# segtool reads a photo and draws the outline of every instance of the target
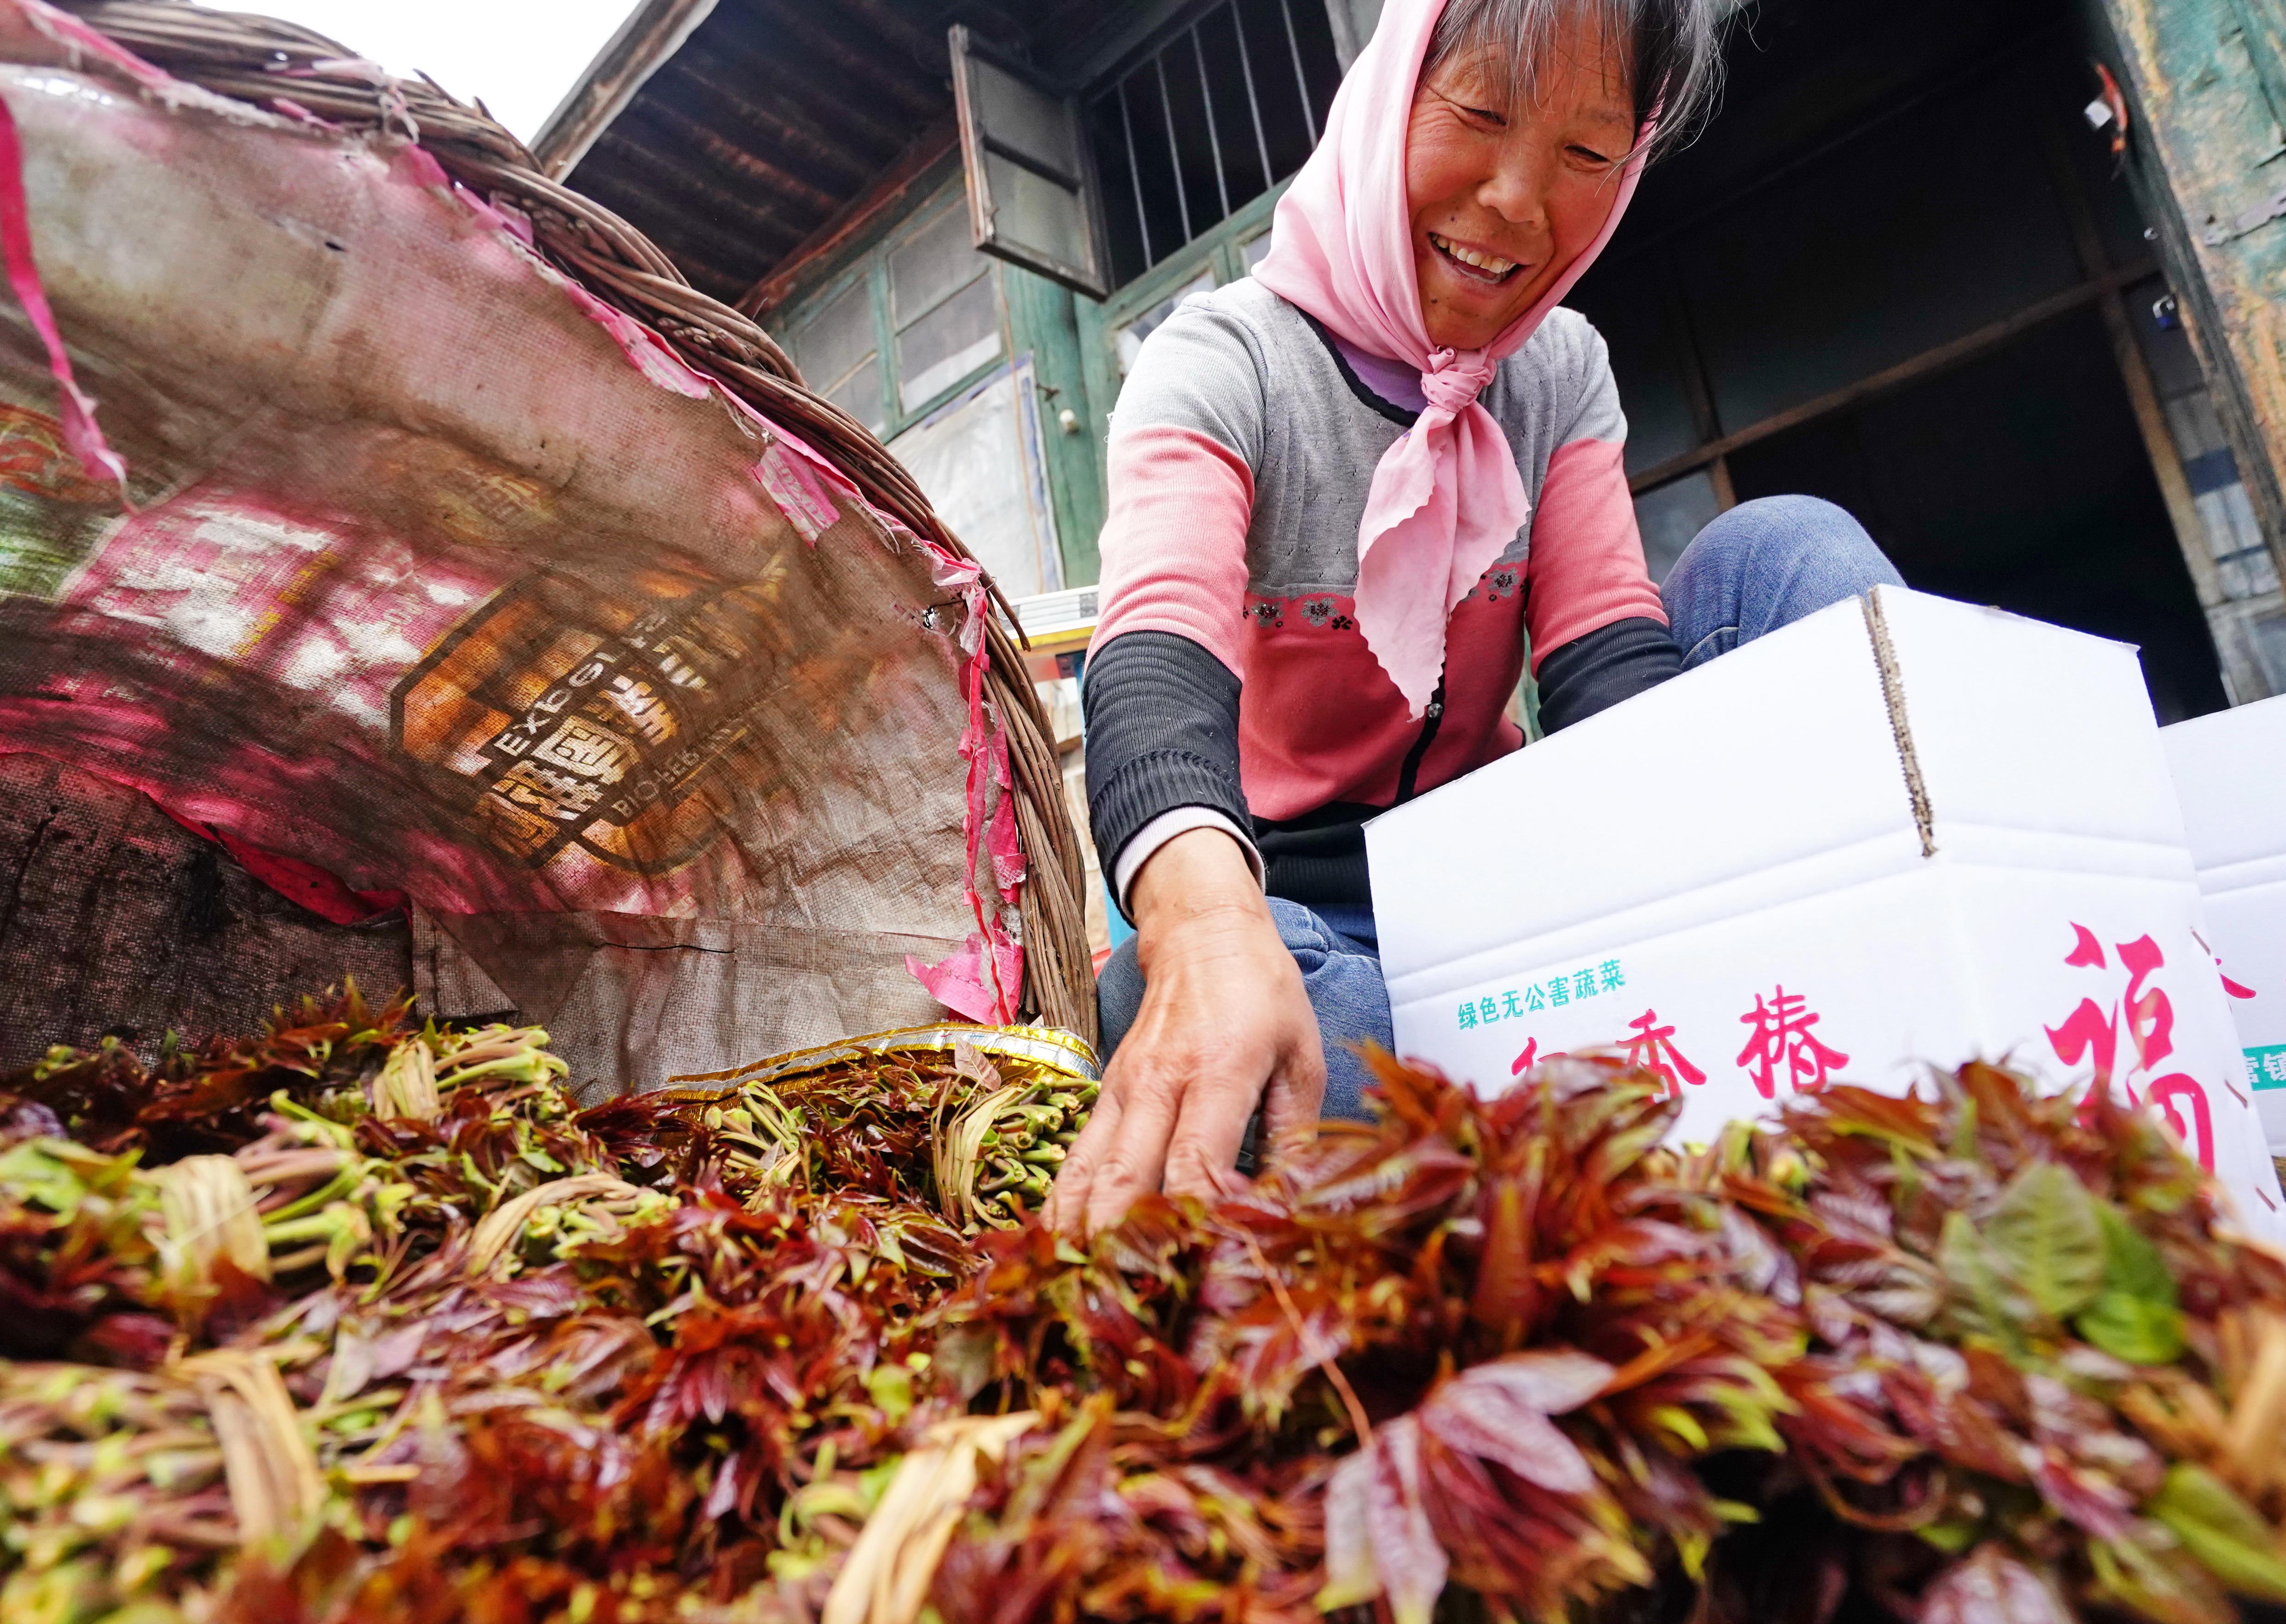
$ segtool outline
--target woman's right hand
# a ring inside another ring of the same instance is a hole
[[[1209,1196],[1230,1187],[1245,1131],[1257,1102],[1264,1104],[1265,1148],[1272,1150],[1317,1124],[1326,1075],[1319,1029],[1295,960],[1281,942],[1264,896],[1238,843],[1223,831],[1203,828],[1179,834],[1150,855],[1130,889],[1145,991],[1138,1015],[1108,1066],[1092,1117],[1064,1163],[1045,1211],[1048,1223],[1068,1234],[1084,1236],[1119,1221],[1136,1200],[1155,1190]]]

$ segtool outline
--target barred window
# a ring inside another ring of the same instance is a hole
[[[1297,170],[1314,145],[1341,75],[1325,7],[1310,0],[1225,0],[1086,97],[1084,113],[1100,186],[1115,286],[1126,283],[1212,229],[1235,210]]]

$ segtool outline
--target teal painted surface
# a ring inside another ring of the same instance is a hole
[[[997,264],[1005,326],[1006,353],[990,366],[1030,353],[1039,384],[1044,454],[1066,587],[1092,585],[1100,576],[1098,539],[1106,513],[1105,443],[1121,380],[1115,349],[1117,331],[1203,273],[1218,287],[1246,275],[1245,250],[1267,230],[1282,183],[1100,304],[1013,265]],[[900,409],[893,373],[887,264],[888,254],[908,231],[965,194],[958,159],[949,159],[905,207],[875,223],[833,260],[819,265],[794,296],[764,318],[764,326],[783,342],[797,333],[811,314],[860,279],[871,288],[888,426],[881,438],[890,439],[989,370],[989,367],[910,411]],[[1058,421],[1065,408],[1076,415],[1077,431],[1065,432]]]
[[[2258,78],[2274,123],[2286,129],[2286,13],[2274,0],[2229,0],[2227,21],[2236,25]]]
[[[1099,578],[1098,537],[1105,512],[1098,418],[1092,406],[1081,351],[1076,305],[1086,302],[1055,283],[1012,265],[1001,271],[1009,324],[1017,353],[1031,353],[1038,389],[1044,454],[1066,586],[1092,585]],[[1074,413],[1075,430],[1065,431],[1059,417],[1066,409]]]
[[[2214,392],[2233,450],[2274,555],[2286,568],[2286,502],[2282,502],[2282,474],[2286,474],[2286,10],[2274,0],[2099,0],[2131,106],[2131,169]]]

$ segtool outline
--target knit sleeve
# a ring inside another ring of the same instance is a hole
[[[1259,873],[1261,860],[1246,834],[1251,824],[1241,780],[1238,737],[1239,682],[1225,666],[1198,644],[1180,636],[1146,629],[1119,636],[1092,655],[1082,681],[1091,833],[1106,872],[1131,879],[1123,863],[1129,845],[1158,819],[1181,808],[1203,808],[1221,815]],[[1125,912],[1127,886],[1115,887],[1115,901]]]
[[[1531,545],[1526,564],[1526,620],[1536,672],[1548,653],[1621,620],[1642,619],[1666,626],[1665,609],[1647,572],[1624,464],[1626,423],[1603,339],[1588,329],[1589,350],[1579,400],[1567,431],[1550,457],[1531,527]]]
[[[1617,620],[1549,651],[1537,666],[1541,728],[1552,734],[1673,678],[1682,671],[1681,656],[1665,624],[1643,618]]]

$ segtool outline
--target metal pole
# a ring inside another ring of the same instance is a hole
[[[1257,141],[1265,189],[1273,183],[1277,177],[1273,174],[1250,62],[1250,55],[1244,36],[1244,22],[1234,2],[1229,9],[1238,44],[1242,75],[1246,87],[1249,111]]]
[[[1211,151],[1213,154],[1218,196],[1223,217],[1228,217],[1231,208],[1217,123],[1212,107],[1210,89],[1207,77],[1198,26],[1194,24],[1190,32]]]
[[[1141,190],[1135,140],[1126,94],[1126,79],[1123,78],[1116,88],[1138,220],[1143,251],[1143,263],[1146,267],[1156,262],[1151,248],[1149,228]]]
[[[1177,145],[1170,97],[1167,89],[1163,52],[1154,58],[1154,68],[1157,78],[1171,160],[1177,187],[1179,210],[1186,244],[1194,237],[1187,201],[1187,188],[1183,177],[1181,155]]]
[[[1309,90],[1299,51],[1297,36],[1294,26],[1289,0],[1279,0],[1302,106],[1303,114],[1311,144],[1313,147],[1317,138]]]

